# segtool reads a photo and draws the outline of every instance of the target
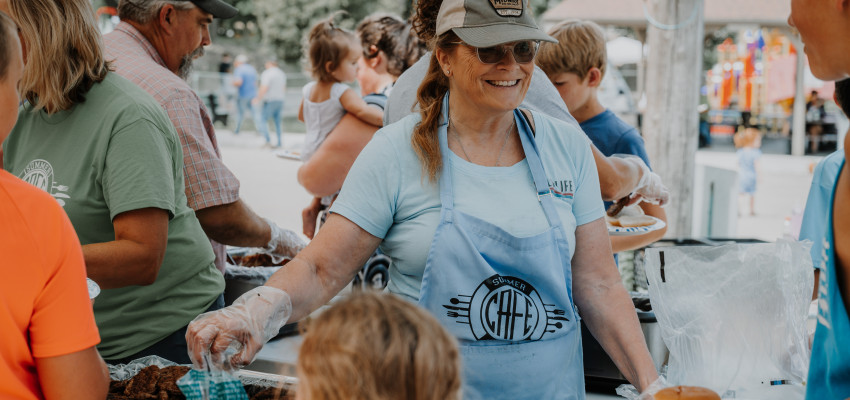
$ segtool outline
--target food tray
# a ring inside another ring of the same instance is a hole
[[[238,370],[233,373],[245,386],[253,386],[261,388],[280,388],[284,389],[288,392],[292,393],[298,382],[297,378],[288,376],[266,373],[249,370]],[[180,365],[163,358],[156,356],[148,356],[134,360],[128,364],[108,365],[110,373],[110,379],[113,381],[122,381],[130,379],[136,376],[141,370],[150,366],[155,365],[161,368]],[[188,364],[182,366],[191,367]]]

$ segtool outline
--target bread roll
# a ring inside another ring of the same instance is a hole
[[[700,387],[684,386],[677,386],[663,389],[654,395],[654,400],[721,400],[720,395],[709,389]]]
[[[618,222],[620,227],[639,227],[652,225],[656,223],[656,221],[653,217],[644,215],[637,215],[635,216],[622,216],[618,218]]]

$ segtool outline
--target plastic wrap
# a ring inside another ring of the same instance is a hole
[[[140,371],[148,366],[155,365],[161,368],[178,365],[178,364],[158,356],[147,356],[132,361],[126,364],[118,364],[114,365],[108,364],[108,368],[110,373],[110,379],[116,381],[128,380],[135,376]],[[191,367],[191,365],[187,365],[186,366]]]
[[[646,250],[646,272],[649,283],[649,292],[664,341],[670,351],[667,379],[671,385],[703,386],[712,389],[725,398],[782,400],[803,398],[810,353],[807,343],[806,321],[813,285],[813,270],[809,250],[811,244],[781,240],[775,243],[653,248]]]

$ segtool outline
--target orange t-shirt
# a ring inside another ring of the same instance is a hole
[[[73,353],[95,346],[100,340],[87,290],[85,265],[79,241],[69,220],[60,205],[48,194],[0,170],[0,372],[0,398],[36,399],[43,398],[34,358],[54,357]]]

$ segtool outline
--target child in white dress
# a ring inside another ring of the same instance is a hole
[[[306,124],[306,134],[305,143],[301,155],[302,161],[307,161],[316,151],[328,135],[347,112],[372,125],[382,126],[382,110],[370,106],[353,90],[342,82],[352,82],[356,79],[358,59],[362,56],[361,44],[355,34],[333,25],[333,16],[316,24],[309,33],[308,56],[311,66],[311,73],[316,80],[305,85],[302,91],[303,98],[299,110],[299,119]]]

